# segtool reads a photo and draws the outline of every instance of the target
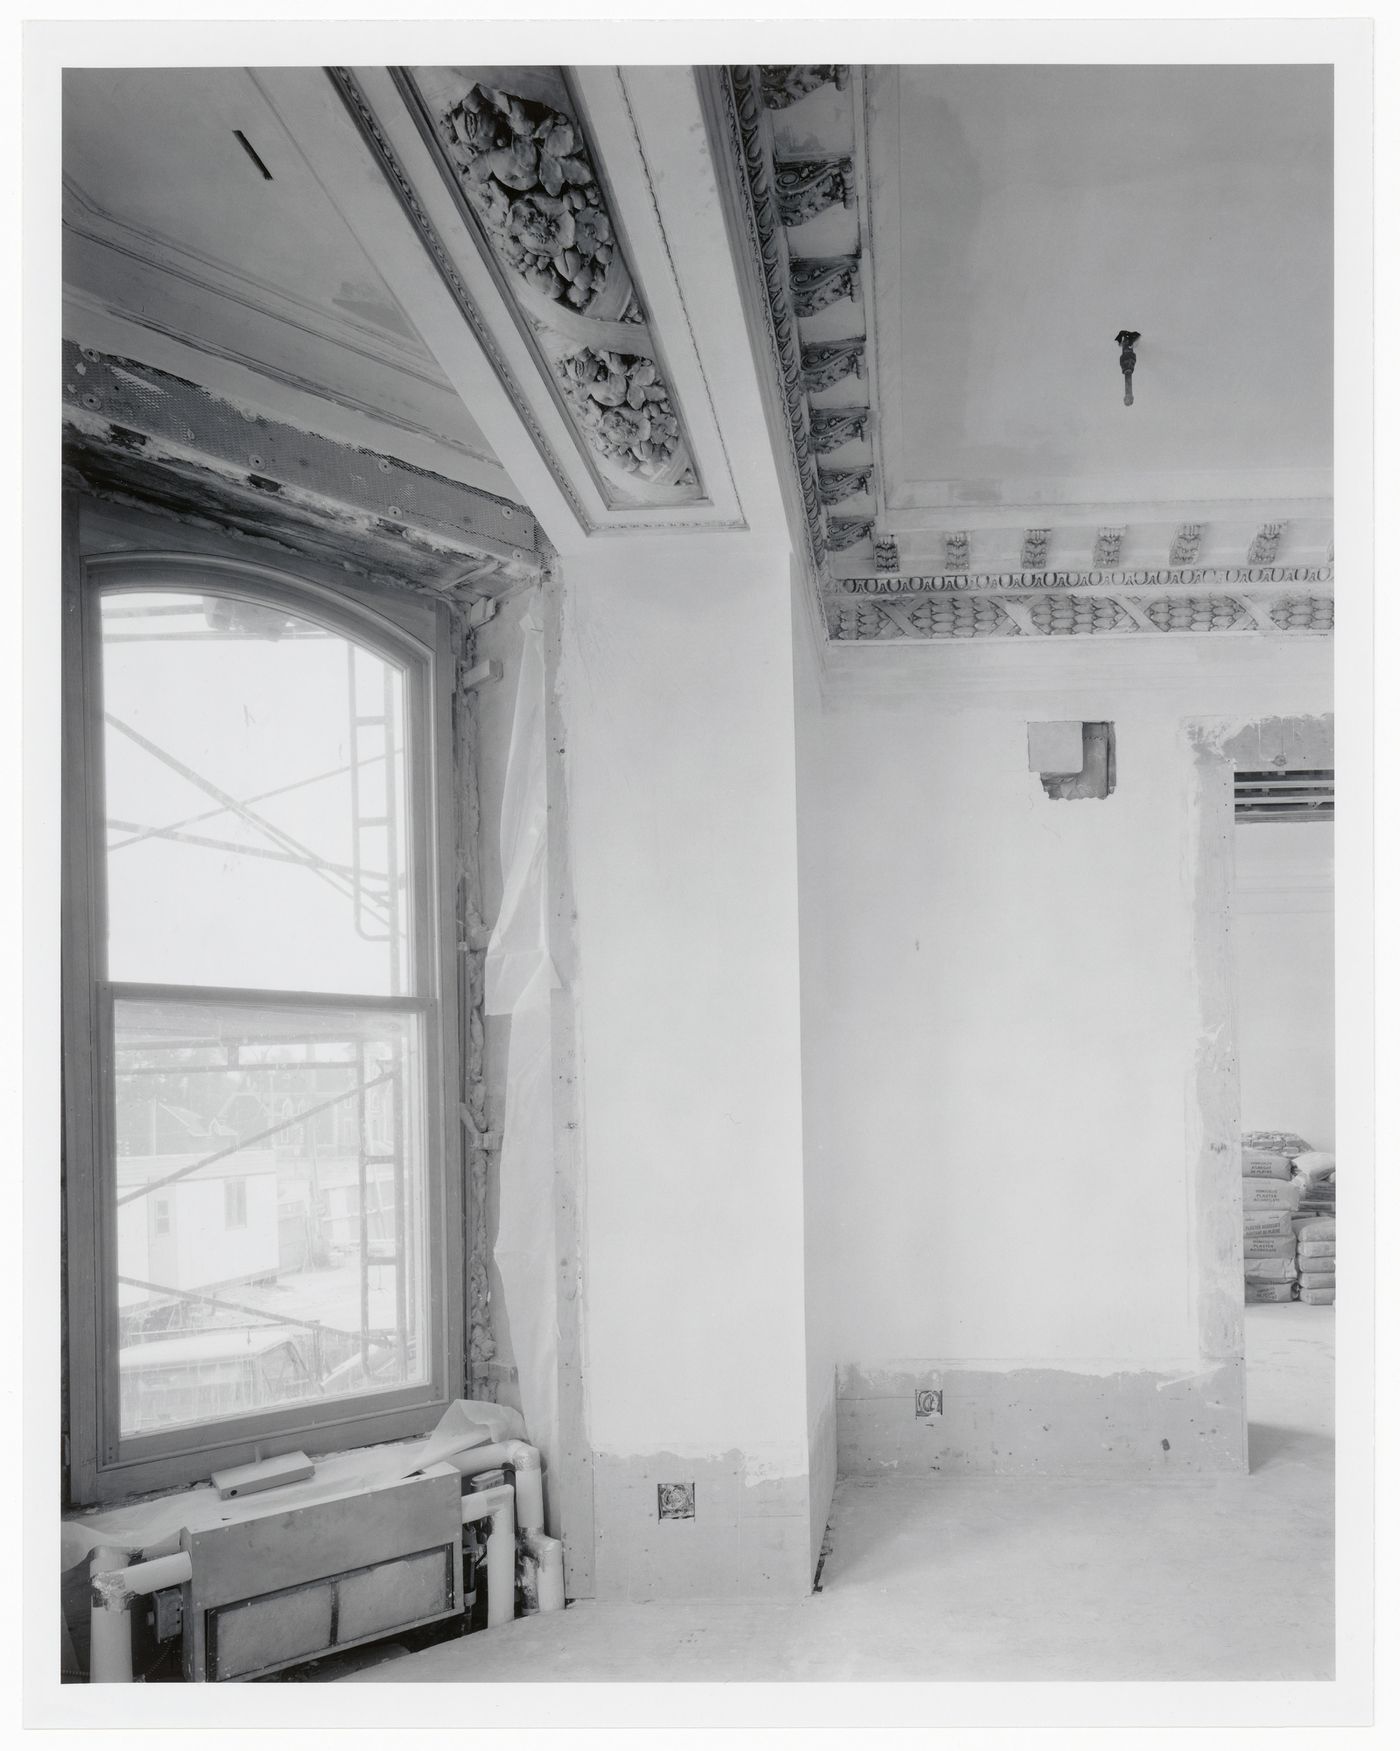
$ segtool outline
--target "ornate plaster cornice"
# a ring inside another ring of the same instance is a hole
[[[488,358],[566,502],[585,529],[593,528],[592,519],[563,467],[551,443],[455,265],[451,253],[432,222],[350,67],[329,67],[326,71],[405,213],[413,225],[448,290]]]
[[[1000,572],[939,573],[844,577],[830,585],[832,595],[906,595],[930,592],[1046,591],[1086,589],[1187,589],[1208,590],[1225,587],[1249,589],[1277,589],[1308,585],[1330,591],[1335,573],[1332,564],[1271,567],[1244,566],[1034,570],[1025,569]]]
[[[890,576],[882,574],[841,579],[824,592],[829,635],[835,640],[943,639],[1080,636],[1251,635],[1331,634],[1334,622],[1332,566],[1227,567],[1057,571]]]
[[[855,161],[841,139],[828,154],[807,143],[805,123],[789,125],[782,115],[824,84],[846,92],[849,68],[767,69],[733,66],[699,75],[722,125],[721,151],[726,144],[740,174],[743,229],[762,286],[768,339],[785,412],[790,451],[803,502],[812,564],[818,587],[829,572],[828,553],[848,550],[871,536],[875,518],[824,516],[824,504],[839,504],[863,491],[880,503],[870,438],[872,412],[868,404],[813,408],[810,399],[865,373],[866,337],[861,233],[854,212],[837,251],[829,256],[791,254],[787,232],[835,205],[858,210],[860,190]],[[799,325],[849,303],[819,338],[803,339]],[[814,118],[819,130],[844,126],[842,105],[827,104]],[[843,450],[841,468],[818,471],[815,458]],[[803,143],[785,155],[778,140]],[[850,116],[855,97],[847,96],[843,113]]]
[[[743,232],[763,291],[766,339],[786,418],[789,454],[802,501],[812,572],[820,576],[827,552],[824,516],[819,488],[799,338],[791,291],[787,249],[777,205],[772,147],[757,70],[749,65],[718,69],[701,81],[712,97],[731,156],[737,167]]]
[[[658,349],[564,72],[552,66],[494,70],[490,82],[473,79],[468,69],[421,68],[399,69],[394,77],[505,296],[510,301],[609,506],[691,504],[703,498],[679,409],[658,358]]]

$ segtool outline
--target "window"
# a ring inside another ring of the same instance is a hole
[[[436,823],[437,749],[446,746],[445,611],[418,599],[332,589],[322,577],[285,577],[211,553],[133,554],[89,553],[71,586],[69,899],[67,1064],[90,1063],[69,1095],[65,1152],[70,1218],[70,1403],[73,1498],[86,1501],[205,1476],[279,1434],[283,1447],[344,1445],[427,1428],[460,1374],[460,1326],[447,1285],[460,1266],[456,1115],[443,1067],[455,1063],[455,979],[443,967],[449,838]]]

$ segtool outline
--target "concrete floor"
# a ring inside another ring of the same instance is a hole
[[[1287,1304],[1246,1308],[1251,1471],[1247,1476],[1134,1483],[1051,1479],[845,1479],[838,1484],[822,1591],[798,1603],[574,1604],[562,1615],[532,1619],[364,1668],[343,1682],[914,1680],[1094,1680],[1325,1679],[1333,1676],[1333,1309]]]

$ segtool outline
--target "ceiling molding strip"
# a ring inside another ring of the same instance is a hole
[[[915,637],[922,639],[1093,636],[1154,637],[1165,634],[1283,636],[1299,633],[1330,635],[1334,628],[1333,567],[1323,566],[1180,568],[1149,570],[1037,571],[907,576],[876,575],[839,579],[824,590],[828,632],[835,641],[863,641]]]

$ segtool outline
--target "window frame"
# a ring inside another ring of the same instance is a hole
[[[63,822],[64,1266],[68,1500],[90,1505],[207,1479],[212,1470],[293,1450],[324,1451],[410,1436],[428,1430],[459,1391],[463,1372],[463,1155],[458,1093],[460,1046],[455,905],[457,822],[453,773],[455,664],[448,604],[404,588],[342,578],[312,559],[269,564],[229,533],[182,528],[138,511],[116,511],[81,496],[65,530],[63,629]],[[303,1003],[419,1013],[422,1036],[423,1136],[424,1380],[416,1385],[322,1403],[307,1401],[212,1423],[121,1437],[119,1358],[113,1336],[116,1302],[113,1142],[113,1006],[118,997],[175,995],[291,1008]],[[191,589],[224,593],[306,614],[404,663],[408,751],[414,995],[379,999],[355,994],[115,984],[107,978],[100,598],[113,590]]]

